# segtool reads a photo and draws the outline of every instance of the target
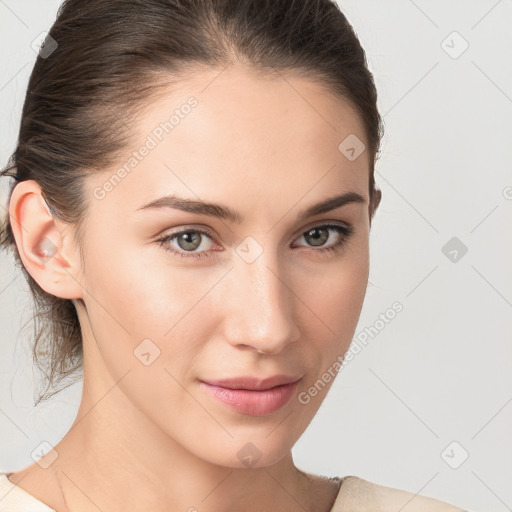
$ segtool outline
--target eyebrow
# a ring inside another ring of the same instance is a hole
[[[156,199],[136,210],[143,210],[165,208],[172,208],[187,212],[214,217],[238,224],[242,223],[244,219],[242,215],[235,209],[219,204],[184,198],[174,195],[169,195]],[[298,222],[309,217],[325,213],[343,206],[350,203],[365,203],[365,198],[357,192],[347,192],[346,193],[329,198],[319,203],[315,204],[300,212],[297,218]]]

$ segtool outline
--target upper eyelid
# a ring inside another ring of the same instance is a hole
[[[334,225],[347,228],[347,229],[351,229],[352,225],[346,221],[334,220],[325,220],[323,221],[317,221],[310,224],[306,225],[306,227],[300,229],[299,232],[301,234],[312,229],[325,226]]]

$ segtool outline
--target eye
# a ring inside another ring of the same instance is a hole
[[[341,250],[352,234],[353,230],[352,226],[348,224],[326,224],[324,225],[316,226],[304,232],[301,237],[314,247],[321,247],[321,249],[312,251],[324,253]],[[330,245],[324,246],[327,240],[329,240],[331,233],[335,233],[335,242]]]
[[[201,247],[204,237],[212,240],[211,236],[207,232],[202,230],[191,229],[189,230],[182,231],[160,238],[157,242],[166,250],[178,256],[183,257],[203,258],[208,256],[206,252],[191,252]],[[177,250],[167,242],[175,240],[178,245],[178,250]]]
[[[163,237],[157,240],[158,244],[168,251],[179,257],[190,257],[199,259],[208,257],[208,252],[205,250],[203,242],[207,239],[213,241],[212,236],[206,231],[194,229],[187,229]],[[320,247],[320,249],[312,249],[313,252],[320,253],[325,253],[333,251],[339,251],[348,240],[353,232],[352,226],[348,224],[326,224],[313,227],[304,232],[300,238],[304,238],[311,247]],[[338,238],[330,245],[324,247],[325,243],[330,239],[333,232]],[[203,246],[203,250],[199,252],[194,252],[198,249]],[[170,243],[175,241],[177,246]]]

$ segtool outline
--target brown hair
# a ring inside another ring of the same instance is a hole
[[[32,179],[38,183],[53,215],[75,226],[77,243],[82,251],[81,240],[88,203],[82,189],[83,178],[89,173],[114,164],[119,153],[128,143],[130,122],[136,119],[137,110],[158,88],[201,66],[220,68],[232,63],[241,63],[256,72],[286,70],[300,73],[326,86],[328,90],[350,101],[363,120],[370,159],[369,179],[370,220],[381,197],[374,183],[374,164],[378,157],[384,127],[377,108],[377,93],[372,74],[368,69],[365,53],[353,29],[336,4],[329,0],[67,0],[59,8],[56,20],[50,30],[45,51],[40,51],[29,79],[16,149],[0,175],[16,177],[19,181]],[[83,360],[81,330],[73,301],[47,294],[23,267],[8,217],[0,229],[0,247],[12,247],[16,263],[25,275],[34,299],[35,311],[34,360],[45,373],[47,386],[39,401],[53,395],[47,391],[82,367]],[[47,351],[39,348],[44,341]]]

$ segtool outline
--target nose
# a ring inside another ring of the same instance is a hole
[[[296,309],[298,300],[274,258],[265,257],[265,252],[251,264],[239,260],[229,275],[229,281],[224,313],[226,325],[225,334],[226,338],[232,345],[240,347],[250,347],[258,352],[270,355],[279,353],[299,338],[300,332],[295,319]]]

